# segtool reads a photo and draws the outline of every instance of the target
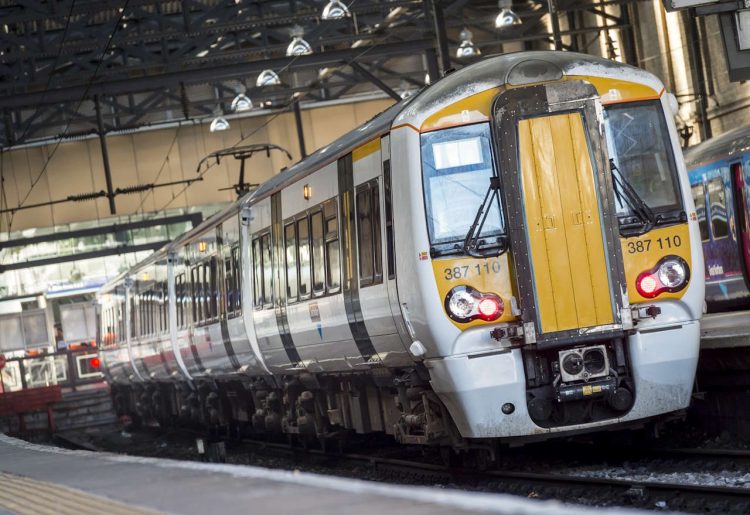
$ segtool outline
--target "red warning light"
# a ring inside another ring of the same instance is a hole
[[[99,369],[100,367],[100,359],[97,357],[95,357],[90,359],[90,363],[91,367],[95,369]]]

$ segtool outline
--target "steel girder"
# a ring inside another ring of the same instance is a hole
[[[131,129],[150,124],[209,117],[220,112],[227,113],[233,97],[242,90],[256,103],[281,108],[302,94],[305,101],[329,100],[356,93],[397,90],[402,82],[421,86],[426,73],[437,75],[437,45],[432,3],[437,1],[442,11],[444,34],[452,53],[458,43],[458,32],[465,26],[475,32],[475,40],[485,54],[501,51],[503,42],[521,41],[531,48],[559,40],[564,48],[580,49],[580,35],[630,28],[626,17],[603,11],[609,6],[625,4],[633,0],[599,1],[557,0],[558,17],[593,10],[602,22],[588,28],[572,21],[567,30],[553,34],[544,19],[551,4],[546,0],[527,0],[514,5],[525,21],[521,27],[501,33],[493,28],[498,5],[495,0],[361,0],[351,3],[352,18],[329,21],[319,20],[325,0],[23,0],[15,2],[0,2],[0,108],[4,130],[0,131],[0,148],[61,135],[71,136],[97,131],[94,97],[100,100],[104,131]],[[315,53],[291,58],[284,55],[293,25],[301,25]],[[273,88],[255,88],[255,76],[267,67],[280,73],[284,84]],[[448,55],[449,64],[455,67],[465,64]],[[352,70],[352,62],[365,69]],[[102,52],[111,37],[106,56]]]

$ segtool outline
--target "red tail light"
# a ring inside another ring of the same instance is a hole
[[[650,273],[641,274],[636,282],[636,289],[640,295],[646,298],[651,298],[658,295],[660,285],[655,276]]]
[[[477,309],[479,317],[486,321],[491,321],[501,317],[503,310],[503,304],[500,298],[493,296],[485,296],[479,303]]]

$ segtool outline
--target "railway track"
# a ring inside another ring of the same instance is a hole
[[[393,451],[398,457],[357,452],[311,448],[295,444],[244,439],[226,442],[228,461],[281,468],[298,468],[328,474],[418,485],[437,485],[474,491],[503,492],[522,496],[599,506],[628,506],[651,509],[662,509],[698,513],[750,513],[750,488],[730,486],[702,485],[671,481],[646,480],[611,477],[593,477],[579,473],[566,471],[555,464],[542,471],[516,470],[509,466],[499,470],[481,470],[464,466],[452,466],[442,463],[436,453],[401,458],[408,453],[401,446]],[[743,463],[750,477],[750,451],[739,450],[639,448],[636,460],[656,462],[679,468],[681,461],[706,459]],[[95,451],[103,450],[96,443],[71,435],[56,435],[56,440],[65,447]],[[200,434],[188,431],[179,431],[187,446]],[[196,453],[193,459],[202,459]],[[519,467],[529,465],[519,462]],[[184,452],[176,457],[184,458]]]
[[[333,453],[315,449],[307,449],[280,444],[247,440],[243,440],[243,444],[251,446],[257,450],[279,452],[298,460],[311,458],[313,462],[334,461],[338,467],[345,462],[369,469],[371,475],[393,480],[405,479],[426,484],[438,484],[486,491],[491,490],[517,494],[529,497],[552,498],[564,501],[601,505],[625,505],[644,508],[656,508],[705,513],[750,513],[750,488],[730,486],[701,485],[661,481],[649,481],[604,477],[591,477],[575,474],[551,471],[547,472],[533,472],[514,470],[480,470],[450,466],[408,459],[398,459],[351,453]],[[739,457],[750,460],[750,452],[738,451],[727,452],[703,449],[693,453],[687,449],[658,449],[662,455],[675,455],[683,457]]]

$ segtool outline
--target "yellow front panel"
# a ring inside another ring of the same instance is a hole
[[[471,257],[445,258],[432,261],[434,275],[440,299],[444,300],[452,288],[462,285],[471,287],[483,293],[494,293],[502,299],[504,306],[504,312],[498,320],[491,322],[486,322],[479,319],[466,323],[461,323],[451,320],[455,326],[464,329],[490,323],[508,322],[516,319],[511,310],[511,299],[514,295],[508,252],[496,257],[479,259]]]
[[[627,283],[629,303],[633,304],[668,299],[681,299],[685,293],[688,287],[678,292],[665,292],[654,298],[648,299],[641,296],[635,286],[637,278],[642,272],[652,269],[664,256],[675,255],[683,258],[691,269],[691,276],[695,273],[702,274],[703,270],[693,271],[692,266],[690,240],[688,223],[678,225],[656,228],[643,235],[620,239]]]
[[[535,284],[538,313],[543,333],[614,323],[613,313],[594,174],[581,115],[577,113],[571,113],[523,120],[519,122],[519,150],[525,211],[528,227],[529,249]]]

